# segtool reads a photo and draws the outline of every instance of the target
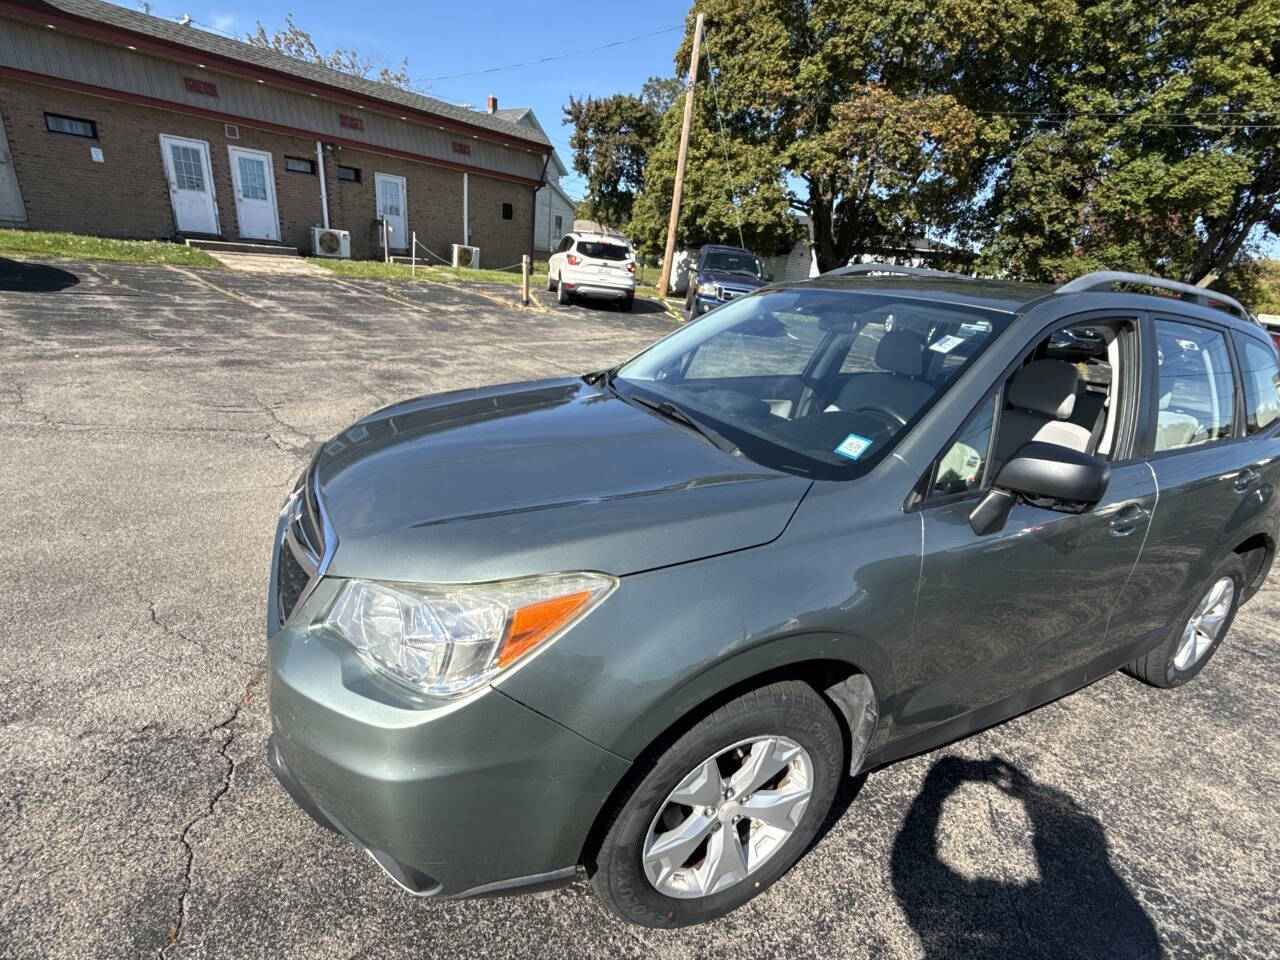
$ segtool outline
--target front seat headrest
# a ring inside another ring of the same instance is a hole
[[[923,337],[913,331],[895,329],[886,333],[879,342],[875,356],[875,362],[881,369],[904,376],[918,376],[924,372],[925,343]]]
[[[1075,367],[1060,359],[1040,359],[1024,365],[1014,377],[1009,390],[1009,402],[1015,407],[1027,409],[1062,420],[1069,418],[1073,412],[1079,383],[1079,375]]]

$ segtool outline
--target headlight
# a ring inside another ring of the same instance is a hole
[[[718,297],[718,289],[716,284],[712,283],[699,283],[696,291],[700,294],[709,296]]]
[[[455,695],[470,690],[564,631],[604,599],[617,583],[615,578],[599,573],[567,573],[488,583],[426,585],[378,582],[358,579],[347,581],[330,609],[325,624],[349,642],[375,669],[419,692],[434,695]]]

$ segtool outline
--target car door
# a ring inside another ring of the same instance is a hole
[[[1244,408],[1229,343],[1229,329],[1199,319],[1167,314],[1148,319],[1153,349],[1148,359],[1155,369],[1146,401],[1150,410],[1145,456],[1157,479],[1160,504],[1150,530],[1146,550],[1127,587],[1115,628],[1135,637],[1150,636],[1168,629],[1234,545],[1233,538],[1259,508],[1258,497],[1264,488],[1259,446],[1246,440]]]
[[[995,476],[999,436],[992,440],[992,422],[1003,405],[1003,382],[975,411],[938,460],[921,504],[922,530],[921,578],[911,654],[915,661],[903,665],[904,690],[896,722],[900,736],[919,733],[940,722],[973,714],[975,727],[1028,708],[1054,695],[1057,683],[1063,693],[1120,665],[1107,639],[1108,620],[1141,553],[1157,496],[1152,470],[1143,459],[1129,456],[1130,438],[1120,438],[1107,492],[1098,504],[1082,513],[1061,512],[1023,502],[1015,506],[1001,531],[979,536],[971,527],[968,516]],[[1062,678],[1075,670],[1085,674],[1074,682]],[[1123,401],[1133,408],[1137,403],[1136,391]],[[1136,339],[1131,347],[1136,364]]]

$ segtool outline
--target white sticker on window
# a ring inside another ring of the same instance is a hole
[[[945,354],[950,352],[964,342],[965,338],[953,335],[945,335],[932,343],[929,347],[930,350]]]
[[[852,460],[857,460],[873,444],[871,439],[855,434],[849,434],[835,449],[835,453]]]

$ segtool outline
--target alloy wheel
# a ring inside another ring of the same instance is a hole
[[[812,792],[814,766],[806,749],[787,737],[763,736],[737,742],[702,762],[681,780],[661,805],[646,835],[641,855],[645,874],[656,890],[668,896],[686,899],[711,895],[731,887],[757,872],[788,840],[799,825]]]
[[[1202,658],[1218,639],[1232,607],[1236,584],[1232,577],[1221,577],[1209,589],[1185,626],[1173,659],[1173,665],[1180,672],[1188,669]]]

